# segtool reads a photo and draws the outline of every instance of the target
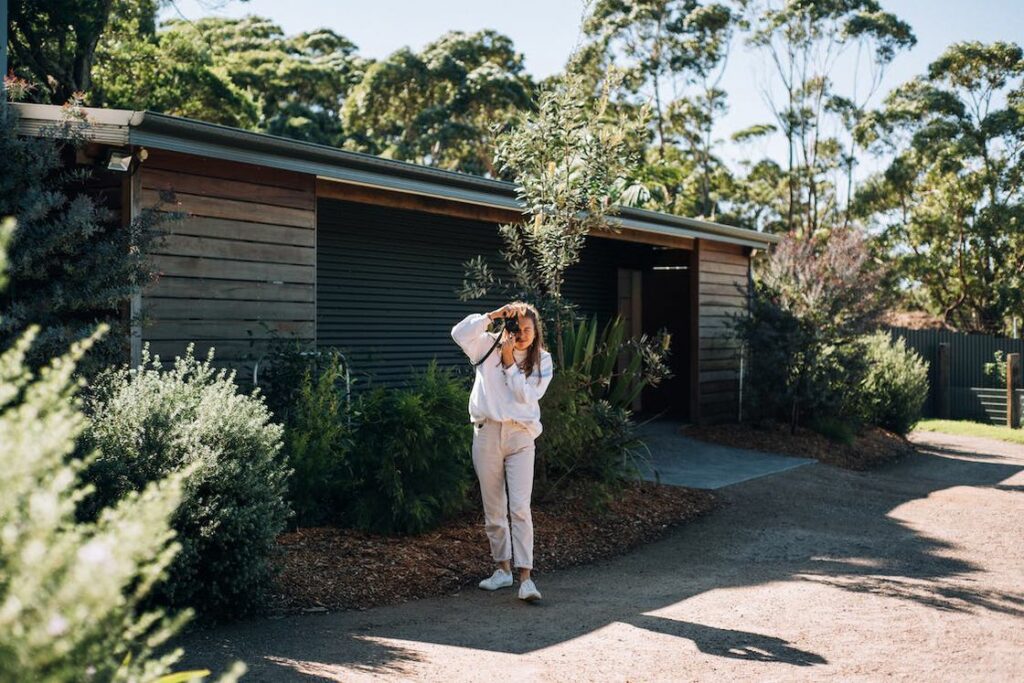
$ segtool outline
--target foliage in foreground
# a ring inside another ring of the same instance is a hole
[[[80,375],[92,378],[104,367],[128,359],[128,318],[121,311],[135,289],[150,281],[153,270],[146,251],[158,236],[159,213],[147,210],[124,227],[88,186],[95,174],[89,167],[71,165],[76,150],[84,145],[88,126],[76,106],[67,107],[67,120],[41,131],[41,138],[18,135],[14,108],[0,105],[0,216],[13,215],[18,222],[9,247],[9,286],[0,295],[0,344],[9,345],[32,324],[41,326],[26,361],[35,370],[63,351],[73,342],[89,336],[99,323],[105,323],[111,332],[95,342],[90,353],[76,366]]]
[[[0,355],[0,526],[0,658],[0,681],[151,681],[165,675],[182,654],[180,648],[159,656],[154,655],[189,618],[187,611],[169,617],[161,609],[145,610],[141,604],[179,551],[169,520],[179,502],[185,472],[173,473],[99,511],[95,522],[76,523],[75,508],[91,492],[79,479],[86,461],[69,458],[87,421],[77,405],[79,384],[72,379],[76,364],[106,328],[101,328],[35,373],[26,366],[25,357],[39,330],[32,327]],[[0,230],[0,289],[4,287],[5,243],[13,227],[8,221]],[[234,680],[245,671],[239,663],[224,680]],[[189,679],[209,671],[180,673]]]
[[[183,358],[176,359],[172,370],[164,371],[158,357],[149,358],[148,349],[139,368],[117,368],[102,375],[88,404],[90,419],[84,442],[102,452],[86,473],[97,489],[96,497],[83,505],[81,513],[86,520],[95,517],[98,509],[183,467],[193,468],[184,485],[183,501],[172,519],[182,549],[170,569],[168,579],[155,588],[154,595],[164,605],[193,607],[212,617],[239,616],[261,607],[272,578],[271,559],[277,534],[283,529],[288,513],[285,498],[287,468],[279,456],[282,427],[271,422],[271,415],[258,394],[240,395],[230,373],[212,368],[212,356],[202,363],[193,357],[191,345]]]

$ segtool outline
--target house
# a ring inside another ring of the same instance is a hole
[[[175,357],[193,340],[200,357],[213,345],[218,363],[237,368],[241,377],[248,377],[271,335],[290,335],[320,347],[343,347],[354,369],[376,382],[394,383],[435,356],[443,364],[466,364],[448,334],[453,323],[469,312],[493,309],[502,303],[496,297],[465,303],[456,296],[468,259],[482,254],[500,269],[498,224],[521,218],[513,184],[359,154],[324,146],[151,112],[86,108],[89,144],[78,161],[98,164],[97,177],[125,224],[146,207],[185,212],[188,218],[165,225],[170,234],[152,256],[162,276],[132,299],[132,313],[142,315],[132,334],[132,360],[138,361],[144,341],[163,359]],[[605,318],[621,312],[633,334],[666,328],[672,335],[672,380],[642,396],[644,411],[662,411],[696,422],[736,420],[739,400],[740,348],[730,334],[729,317],[746,310],[752,253],[777,241],[777,237],[750,230],[638,209],[621,210],[621,231],[589,237],[581,262],[568,272],[564,293],[586,313]],[[15,103],[21,133],[35,134],[61,120],[61,107]]]

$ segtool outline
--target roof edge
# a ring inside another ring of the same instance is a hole
[[[440,195],[453,200],[515,210],[522,210],[514,184],[340,149],[334,147],[154,112],[86,107],[82,109],[88,124],[85,134],[97,142],[122,146],[131,144],[263,165],[400,191]],[[778,235],[708,221],[637,208],[620,207],[615,220],[624,226],[657,233],[714,239],[764,249],[781,241]],[[40,135],[45,128],[65,119],[64,109],[57,105],[12,103],[19,116],[19,130],[25,134]]]

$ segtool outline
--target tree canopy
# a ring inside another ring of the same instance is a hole
[[[921,75],[884,96],[879,92],[888,66],[917,42],[912,27],[876,0],[594,0],[582,24],[581,42],[563,73],[548,78],[547,87],[576,78],[592,115],[611,71],[620,75],[602,106],[609,116],[651,114],[644,135],[630,136],[628,154],[641,157],[632,179],[644,188],[634,198],[646,208],[795,236],[821,248],[834,232],[866,228],[875,259],[893,263],[880,286],[907,307],[924,307],[962,329],[1005,332],[1022,308],[1021,159],[1024,102],[1019,44],[956,43]],[[158,21],[169,0],[10,0],[12,96],[61,104],[74,96],[93,106],[154,110],[497,179],[516,175],[500,156],[499,136],[536,107],[540,91],[510,37],[492,30],[449,32],[419,49],[403,48],[380,60],[366,58],[351,40],[327,27],[290,36],[271,20],[256,16]],[[770,119],[740,131],[721,131],[723,117],[740,96],[721,87],[731,54],[738,50],[756,50],[768,72],[744,97],[762,96],[769,105]],[[723,132],[745,153],[735,164],[722,159]],[[781,141],[785,153],[775,156],[754,151],[770,140]],[[857,172],[867,159],[886,169],[868,178]],[[857,71],[852,86],[836,74],[851,67]]]
[[[881,227],[881,240],[904,278],[921,283],[926,301],[957,327],[991,333],[1001,333],[1007,313],[1024,308],[1024,55],[1018,44],[965,42],[954,44],[929,66],[928,73],[895,89],[861,134],[867,142],[894,155],[887,169],[864,183],[858,194],[859,209],[864,218]]]
[[[449,32],[417,53],[405,48],[368,68],[362,81],[354,87],[344,106],[344,121],[348,133],[347,148],[391,158],[483,175],[496,176],[493,160],[494,127],[507,123],[515,112],[529,108],[534,88],[533,81],[524,73],[523,56],[515,51],[511,39],[493,31],[471,33]]]

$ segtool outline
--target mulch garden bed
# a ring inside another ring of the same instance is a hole
[[[865,470],[894,461],[916,452],[914,444],[900,435],[878,427],[867,427],[849,444],[834,441],[808,428],[798,426],[795,435],[790,435],[790,425],[772,421],[767,421],[757,426],[751,423],[708,425],[686,425],[681,430],[682,434],[700,440],[736,447],[817,459],[821,462],[849,470]]]
[[[474,510],[431,532],[416,536],[389,537],[330,527],[304,528],[279,536],[281,570],[270,610],[277,613],[359,609],[456,592],[490,575],[495,565],[490,559],[481,510]],[[533,517],[535,532],[535,573],[540,577],[546,572],[620,554],[638,545],[656,539],[672,527],[714,509],[719,502],[710,491],[638,482],[628,484],[600,514],[579,495],[569,495],[554,503],[533,503]]]

